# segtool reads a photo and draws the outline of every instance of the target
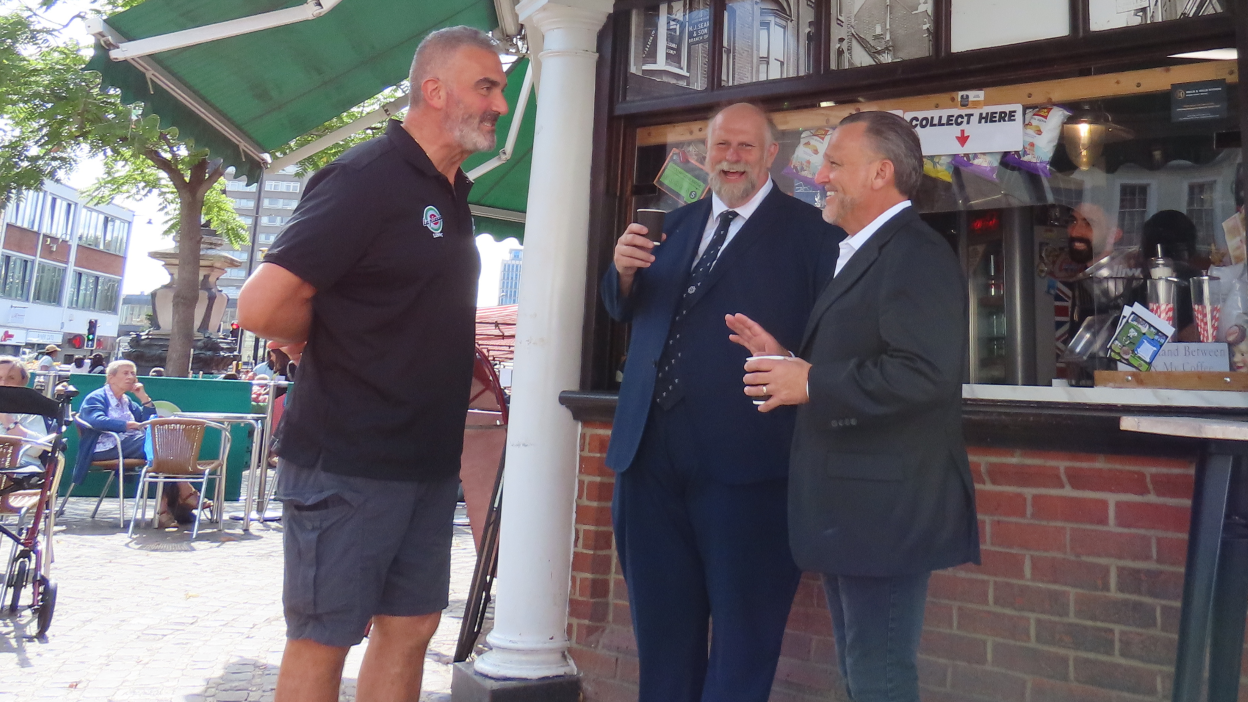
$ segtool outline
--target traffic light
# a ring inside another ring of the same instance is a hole
[[[85,348],[90,349],[95,349],[97,345],[97,330],[98,320],[94,319],[90,319],[87,324],[87,330],[85,340]]]
[[[241,332],[241,328],[238,322],[232,322],[230,325],[230,336],[234,341],[238,342]]]

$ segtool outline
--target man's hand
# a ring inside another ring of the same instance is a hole
[[[747,361],[745,365],[746,374],[743,379],[745,386],[745,394],[753,398],[770,396],[768,400],[758,408],[760,412],[768,412],[780,406],[804,404],[809,401],[807,386],[810,364],[803,359],[794,357],[782,360],[770,359],[760,359]]]
[[[283,351],[290,358],[292,363],[298,364],[307,342],[287,343],[275,341],[271,341],[266,344],[267,349],[275,349]],[[289,370],[285,368],[281,369],[273,369],[275,374],[279,374],[286,375]]]
[[[725,321],[730,330],[735,333],[729,335],[730,340],[748,349],[752,356],[776,355],[791,356],[792,354],[787,350],[769,333],[760,325],[745,315],[739,313],[725,316]]]
[[[655,259],[652,250],[657,244],[645,237],[649,230],[639,223],[631,223],[617,241],[614,251],[613,261],[619,276],[620,292],[626,296],[630,293],[636,271],[643,268],[648,268]],[[666,234],[662,234],[661,239],[666,240]]]

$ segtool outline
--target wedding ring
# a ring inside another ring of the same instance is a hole
[[[769,395],[768,388],[767,384],[762,386],[763,394],[764,396]]]

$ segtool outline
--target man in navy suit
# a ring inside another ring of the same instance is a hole
[[[777,154],[776,131],[766,114],[754,106],[738,103],[713,115],[706,134],[712,196],[669,213],[662,243],[654,246],[639,223],[630,225],[620,237],[601,289],[605,306],[615,320],[632,322],[630,347],[606,462],[617,474],[613,505],[616,544],[627,585],[640,663],[639,702],[766,702],[773,680],[786,621],[800,575],[789,551],[786,518],[787,466],[795,413],[790,409],[763,414],[740,392],[739,379],[748,353],[721,332],[727,316],[739,312],[764,322],[781,341],[795,348],[817,296],[833,272],[841,230],[824,222],[818,210],[779,191],[768,172]]]

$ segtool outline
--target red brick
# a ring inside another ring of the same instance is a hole
[[[932,573],[929,583],[928,595],[931,599],[962,602],[974,604],[989,604],[989,581],[977,578],[963,577],[945,572]]]
[[[1157,627],[1157,605],[1113,595],[1104,595],[1080,592],[1075,592],[1074,597],[1074,616],[1079,619],[1150,629]]]
[[[1031,622],[1028,617],[963,606],[959,606],[957,610],[957,629],[962,632],[1018,641],[1031,641]]]
[[[1051,488],[1060,489],[1065,487],[1060,468],[1056,466],[991,462],[985,464],[988,477],[992,485],[1037,488]]]
[[[613,497],[613,482],[600,479],[594,479],[583,476],[579,485],[579,498],[594,503],[610,505]]]
[[[612,602],[611,621],[612,624],[630,627],[632,623],[630,606],[626,603]]]
[[[1038,451],[1030,450],[1021,452],[1022,457],[1026,459],[1038,460],[1048,462],[1060,462],[1064,464],[1080,463],[1097,464],[1100,462],[1101,456],[1097,454],[1071,452],[1049,451]]]
[[[1172,635],[1158,634],[1123,629],[1119,633],[1119,657],[1157,665],[1173,667],[1176,661],[1177,637]]]
[[[965,564],[957,568],[966,573],[997,578],[1024,579],[1026,558],[1025,554],[986,548],[981,548],[981,565]]]
[[[590,432],[598,431],[601,432],[610,433],[612,429],[613,423],[610,421],[589,421],[581,423],[583,431]]]
[[[970,467],[973,483],[978,486],[986,485],[986,479],[984,476],[983,464],[971,462]]]
[[[1076,559],[1032,555],[1031,560],[1031,577],[1032,581],[1063,585],[1084,590],[1099,591],[1108,591],[1110,584],[1110,567],[1103,564]]]
[[[590,622],[608,622],[610,611],[610,603],[602,600],[589,600],[577,597],[570,597],[568,615],[572,619]]]
[[[1071,528],[1069,534],[1071,555],[1111,558],[1118,560],[1153,561],[1153,537],[1135,532],[1122,532],[1094,529]]]
[[[1194,474],[1189,472],[1181,473],[1153,473],[1149,476],[1154,494],[1160,497],[1185,499],[1191,500],[1194,492]]]
[[[973,446],[967,448],[968,457],[973,461],[978,460],[983,460],[995,458],[1013,458],[1018,456],[1019,452],[1014,449],[1010,449],[990,447]]]
[[[992,520],[991,542],[993,546],[1033,551],[1066,552],[1066,527],[1042,525],[1031,522],[1013,522]]]
[[[1026,496],[1022,493],[1002,490],[980,489],[975,493],[976,509],[979,515],[1023,518],[1027,516]]]
[[[991,651],[991,665],[996,668],[1063,681],[1069,680],[1070,655],[1050,651],[1033,646],[1025,646],[994,640]]]
[[[590,677],[586,676],[582,680],[582,697],[587,702],[636,702],[638,695],[637,686],[616,680]]]
[[[928,658],[924,656],[919,656],[917,662],[919,682],[921,686],[940,688],[947,688],[950,667],[948,663]]]
[[[1055,616],[1066,617],[1070,615],[1070,595],[1068,591],[1019,583],[996,581],[993,586],[992,599],[995,606],[1014,610]]]
[[[788,632],[786,631],[783,636],[781,650],[781,656],[789,657],[798,660],[810,660],[812,645],[812,636],[808,634],[797,632]]]
[[[950,688],[955,691],[963,692],[998,702],[1021,702],[1026,696],[1026,678],[1013,674],[992,670],[955,664],[952,669]]]
[[[1121,593],[1166,600],[1178,601],[1182,598],[1183,576],[1182,571],[1173,571],[1154,569],[1142,569],[1123,566],[1117,566],[1117,591]]]
[[[606,466],[602,456],[597,456],[581,455],[579,462],[579,471],[582,475],[586,475],[600,477],[613,477],[613,472]]]
[[[1184,567],[1186,566],[1187,539],[1157,536],[1156,538],[1157,564]]]
[[[1100,468],[1084,468],[1067,466],[1063,469],[1067,480],[1073,490],[1140,495],[1149,495],[1150,491],[1146,474],[1140,471]]]
[[[1115,524],[1120,527],[1150,530],[1166,531],[1187,534],[1190,523],[1190,508],[1186,506],[1178,506],[1145,502],[1120,501],[1115,504]]]
[[[1179,606],[1169,606],[1164,604],[1160,606],[1160,615],[1161,623],[1160,628],[1162,632],[1177,635],[1179,623],[1181,615],[1181,610]]]
[[[1087,686],[1037,679],[1032,679],[1031,684],[1030,702],[1114,702],[1116,696],[1110,691]]]
[[[636,657],[628,655],[619,655],[617,663],[617,679],[630,683],[635,684],[639,681],[639,662]],[[634,691],[632,700],[636,700],[636,693]]]
[[[829,666],[822,664],[801,661],[788,658],[781,658],[778,664],[775,679],[779,682],[785,682],[799,685],[803,687],[824,690],[831,689],[833,683],[832,672]]]
[[[636,656],[636,640],[632,631],[631,627],[611,626],[607,630],[603,635],[601,642],[601,648],[605,650],[627,653]]]
[[[607,625],[592,624],[581,622],[575,622],[576,633],[572,640],[579,644],[590,647],[596,647],[600,641],[607,628]],[[570,625],[574,624],[570,621]]]
[[[820,635],[825,635],[831,631],[831,619],[827,609],[807,608],[795,608],[790,610],[787,626],[787,630]]]
[[[608,576],[611,572],[615,554],[610,552],[573,551],[571,569],[573,573]]]
[[[834,666],[837,658],[835,639],[830,636],[816,636],[812,637],[812,660],[817,661],[831,662]]]
[[[1194,461],[1190,459],[1172,458],[1164,458],[1153,456],[1138,456],[1110,455],[1102,455],[1102,459],[1106,464],[1159,469],[1182,470],[1192,470],[1194,466]]]
[[[920,652],[930,657],[945,660],[949,660],[982,665],[987,663],[987,642],[983,639],[953,633],[925,630],[922,634]]]
[[[1036,643],[1079,651],[1112,655],[1115,651],[1115,631],[1110,628],[1081,624],[1068,621],[1037,619],[1035,627]]]
[[[1068,522],[1099,525],[1109,525],[1109,505],[1107,500],[1092,498],[1037,494],[1031,497],[1031,519],[1045,521]]]
[[[1158,695],[1158,684],[1157,671],[1141,666],[1076,656],[1073,665],[1074,681],[1103,688],[1141,695]]]
[[[954,608],[950,605],[932,602],[926,604],[924,615],[924,628],[953,629],[954,613]]]
[[[610,439],[610,434],[596,433],[591,433],[586,435],[584,454],[589,455],[605,455],[607,451]]]
[[[609,551],[613,549],[613,532],[606,528],[586,526],[579,526],[577,530],[578,535],[576,547],[587,551]]]
[[[588,526],[604,527],[608,528],[612,526],[611,509],[609,505],[599,505],[581,504],[576,506],[576,513],[575,520],[577,524]]]

